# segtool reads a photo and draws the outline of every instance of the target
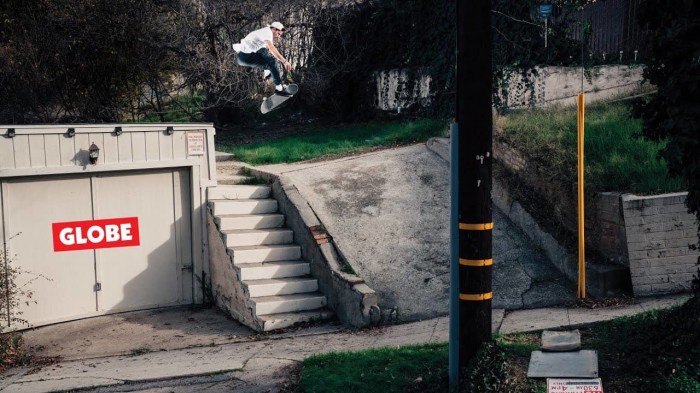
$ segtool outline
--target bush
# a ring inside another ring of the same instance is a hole
[[[667,161],[671,172],[687,179],[689,191],[687,202],[688,208],[700,218],[700,101],[697,96],[697,91],[700,87],[700,20],[700,2],[691,0],[669,2],[664,0],[648,0],[643,2],[640,15],[642,23],[648,24],[652,30],[652,58],[648,63],[643,76],[658,89],[658,93],[636,109],[636,113],[644,122],[643,133],[648,139],[657,141],[664,140],[669,142],[659,155]]]

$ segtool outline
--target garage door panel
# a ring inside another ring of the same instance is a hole
[[[96,313],[94,257],[94,250],[66,252],[53,252],[52,223],[70,221],[77,217],[92,218],[91,188],[89,178],[62,178],[37,181],[18,180],[6,182],[3,205],[6,223],[5,235],[8,240],[8,252],[12,257],[12,262],[21,272],[17,280],[17,285],[34,293],[29,304],[22,303],[19,309],[22,313],[21,317],[35,324],[41,324],[64,320],[77,316],[84,316]]]
[[[174,192],[176,217],[179,217],[176,221],[175,229],[177,241],[177,246],[178,260],[180,261],[181,273],[179,286],[181,289],[181,300],[185,302],[191,302],[193,298],[193,271],[192,248],[192,231],[191,218],[189,213],[191,204],[190,187],[190,172],[182,170],[175,173],[174,179],[176,192]]]
[[[0,237],[6,241],[8,254],[13,255],[12,264],[23,271],[16,283],[33,293],[29,303],[20,306],[21,317],[36,326],[114,312],[191,303],[193,298],[192,261],[191,182],[189,169],[168,169],[122,172],[100,175],[83,175],[9,179],[0,182],[0,202],[3,224],[0,228]],[[138,218],[139,245],[134,246],[125,241],[120,247],[116,242],[104,249],[95,243],[95,248],[65,247],[68,242],[55,249],[52,224],[65,223],[65,228],[73,228],[76,241],[80,235],[74,225],[83,225],[81,234],[89,239],[98,235],[93,229],[121,222],[132,224],[131,217]],[[8,317],[0,315],[0,324]]]
[[[176,304],[180,301],[179,276],[174,199],[174,184],[172,170],[154,173],[139,173],[127,175],[97,177],[94,182],[96,214],[102,217],[138,217],[140,237],[140,246],[96,250],[97,272],[102,288],[98,295],[99,310],[108,311],[128,310],[163,305]]]

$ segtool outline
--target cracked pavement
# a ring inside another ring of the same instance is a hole
[[[15,369],[3,375],[1,392],[37,392],[95,388],[94,391],[105,392],[130,391],[155,392],[183,392],[196,390],[200,392],[239,391],[262,392],[276,389],[287,377],[286,368],[314,354],[336,351],[348,351],[377,347],[447,341],[448,318],[440,318],[414,324],[390,326],[360,331],[347,330],[330,334],[308,334],[255,341],[152,352],[136,356],[127,355],[67,361],[37,370]]]

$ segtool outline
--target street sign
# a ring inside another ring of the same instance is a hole
[[[603,393],[602,382],[600,378],[592,379],[563,379],[547,378],[547,393]]]
[[[551,16],[551,15],[553,11],[553,5],[550,3],[543,3],[545,4],[540,4],[538,7],[538,13],[541,18],[545,19]]]

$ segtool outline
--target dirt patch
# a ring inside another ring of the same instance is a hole
[[[25,344],[25,340],[21,334],[12,332],[0,334],[0,372],[16,367],[27,367],[34,369],[57,363],[63,359],[59,356],[42,356],[34,354],[34,351],[28,348]]]

